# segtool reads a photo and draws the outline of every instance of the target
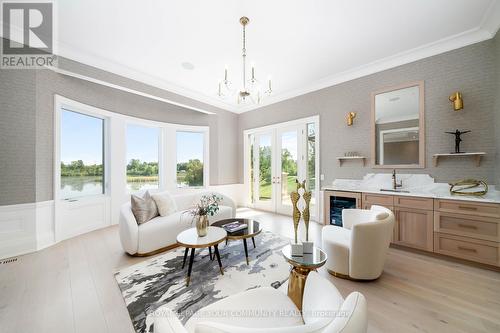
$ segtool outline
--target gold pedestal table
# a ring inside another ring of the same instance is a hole
[[[288,288],[288,296],[295,304],[299,310],[302,310],[302,300],[307,276],[309,272],[314,271],[325,264],[327,259],[326,253],[318,247],[313,247],[312,253],[308,254],[304,254],[301,256],[292,256],[291,245],[287,245],[281,250],[284,257],[293,267],[290,273]]]

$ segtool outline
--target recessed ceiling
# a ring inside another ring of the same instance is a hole
[[[92,0],[78,1],[58,1],[58,35],[60,55],[235,112],[243,112],[260,106],[242,107],[236,104],[236,99],[221,102],[217,95],[217,84],[222,78],[225,65],[229,70],[229,79],[239,87],[241,80],[241,27],[238,21],[243,14],[251,19],[247,29],[247,61],[255,63],[257,78],[265,81],[268,75],[272,75],[274,95],[261,103],[264,105],[319,89],[341,82],[493,37],[500,23],[499,4],[494,0],[300,0],[246,1],[224,0],[218,1]],[[180,65],[187,62],[196,65],[192,71]]]

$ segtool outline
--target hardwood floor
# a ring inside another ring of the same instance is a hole
[[[120,245],[117,225],[70,239],[39,252],[19,257],[17,261],[0,265],[0,332],[42,333],[73,332],[133,332],[131,322],[113,274],[118,269],[147,259],[125,255]],[[335,278],[321,268],[320,273],[329,278],[344,296],[355,290],[362,292],[367,298],[369,310],[369,332],[500,332],[500,273],[403,250],[390,248],[384,272],[381,278],[373,282],[356,282]],[[263,224],[265,229],[289,237],[293,236],[292,222],[289,217],[242,208],[238,210],[238,216],[258,218]],[[316,243],[320,242],[321,224],[311,223],[310,234]]]

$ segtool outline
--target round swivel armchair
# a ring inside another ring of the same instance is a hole
[[[325,267],[334,276],[356,280],[373,280],[378,278],[382,274],[387,253],[390,243],[395,221],[394,215],[392,211],[386,208],[379,206],[372,206],[370,210],[354,209],[344,209],[342,212],[343,227],[335,226],[325,226],[322,231],[322,247],[328,257]]]

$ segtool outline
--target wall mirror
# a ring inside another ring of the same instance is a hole
[[[424,110],[424,82],[420,81],[393,87],[372,93],[372,159],[375,168],[425,168],[425,133]]]

